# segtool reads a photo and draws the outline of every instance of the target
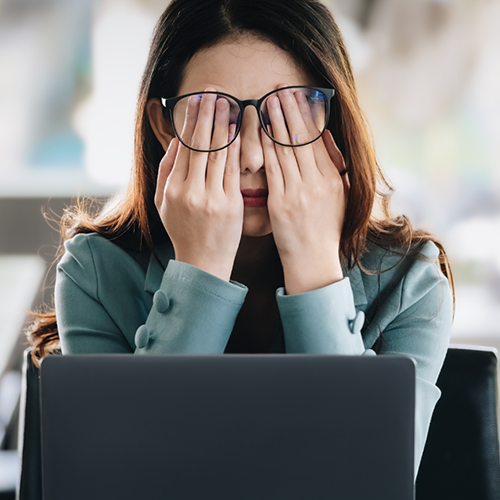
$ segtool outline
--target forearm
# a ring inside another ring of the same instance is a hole
[[[237,317],[247,292],[246,287],[232,282],[227,282],[186,263],[170,260],[166,270],[159,290],[155,293],[151,310],[144,325],[140,326],[135,337],[137,354],[180,354],[184,353],[211,354],[223,353]]]
[[[364,319],[364,315],[361,311],[356,314],[349,277],[338,282],[314,291],[295,295],[285,295],[284,289],[278,289],[277,294],[277,299],[284,330],[286,351],[290,353],[341,354],[363,354],[365,350],[361,334]]]
[[[55,301],[57,318],[63,353],[67,354],[86,353],[119,353],[134,352],[142,354],[195,353],[222,353],[233,328],[235,319],[245,298],[247,290],[244,286],[222,280],[188,264],[170,260],[165,272],[152,257],[146,275],[142,268],[123,251],[108,241],[94,235],[79,235],[67,244],[67,252],[59,264],[56,285]]]

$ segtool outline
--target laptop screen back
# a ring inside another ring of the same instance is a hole
[[[411,500],[413,495],[414,389],[415,381],[414,364],[409,358],[294,355],[244,355],[143,357],[127,355],[89,355],[85,356],[52,356],[43,360],[41,372],[43,489],[45,500],[182,499],[253,500],[309,499],[364,500],[368,498],[390,500]]]

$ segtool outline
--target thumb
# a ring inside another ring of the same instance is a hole
[[[155,206],[160,207],[163,200],[163,196],[166,182],[172,170],[174,165],[179,143],[178,139],[174,138],[170,142],[168,148],[159,165],[157,179],[155,197]]]

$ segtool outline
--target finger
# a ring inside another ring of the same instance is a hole
[[[311,104],[303,92],[296,92],[294,96],[296,98],[301,115],[310,136],[314,141],[311,145],[317,168],[321,174],[326,175],[331,171],[331,163],[333,160],[330,156],[323,141],[317,139],[321,137],[321,133],[324,128],[325,122],[324,104],[320,103],[316,104],[314,102]]]
[[[309,130],[304,118],[307,113],[310,115],[310,108],[305,94],[298,89],[285,89],[277,93],[283,110],[290,139],[292,145],[306,144],[315,138],[313,130]]]
[[[179,114],[184,115],[184,120],[182,130],[180,134],[180,139],[181,143],[178,148],[178,152],[176,162],[176,168],[172,175],[177,179],[184,181],[188,177],[191,154],[191,150],[186,147],[187,145],[191,146],[193,133],[197,122],[199,112],[200,100],[199,95],[193,95],[187,99],[185,108],[178,111]]]
[[[212,139],[212,148],[217,149],[226,145],[230,142],[229,136],[234,134],[234,130],[230,134],[229,127],[229,121],[230,103],[222,97],[217,100],[215,107],[215,112],[214,129]],[[206,182],[207,188],[214,189],[223,190],[224,174],[228,151],[226,147],[225,149],[214,151],[208,154],[208,160]]]
[[[224,171],[223,186],[226,193],[233,196],[241,195],[240,188],[240,158],[241,142],[240,135],[238,135],[232,144],[227,149],[227,156]],[[228,130],[231,141],[236,131],[236,124],[231,124]]]
[[[180,137],[181,141],[188,147],[192,147],[192,140],[195,128],[198,121],[199,111],[200,113],[201,94],[199,94],[190,96],[187,100],[182,99],[181,103],[186,103],[185,107],[180,108],[180,102],[175,109],[176,115],[183,116],[184,121]],[[177,110],[178,106],[180,110]]]
[[[274,149],[278,159],[278,163],[283,173],[284,180],[286,189],[290,188],[297,183],[301,181],[301,176],[295,155],[294,148],[274,144]],[[285,143],[289,142],[289,136],[281,106],[280,99],[275,95],[268,99],[267,103],[269,118],[271,124],[272,136],[279,142]]]
[[[217,98],[217,94],[202,94],[199,106],[199,111],[191,142],[191,146],[195,149],[202,150],[209,150],[210,148],[215,112],[215,105]],[[192,188],[205,189],[206,185],[206,177],[208,158],[208,153],[197,151],[191,151],[190,155],[189,170],[187,180]],[[204,91],[216,91],[213,89],[209,88]]]
[[[276,151],[275,144],[266,134],[263,129],[261,132],[261,138],[264,156],[264,163],[267,182],[270,195],[276,195],[280,196],[283,195],[285,188],[285,181]]]
[[[272,128],[273,133],[273,137],[279,142],[283,144],[291,144],[291,141],[281,106],[281,101],[277,94],[273,94],[272,96],[268,98],[266,102],[270,121]]]
[[[170,143],[166,152],[160,163],[158,171],[156,188],[155,195],[155,206],[159,209],[163,202],[164,192],[167,179],[173,170],[178,149],[179,142],[177,138],[173,138]]]
[[[317,141],[319,142],[323,142],[329,156],[335,165],[339,175],[341,176],[346,194],[347,195],[350,185],[346,167],[344,159],[341,152],[336,144],[330,131],[326,129],[322,136],[323,141]]]
[[[222,148],[228,144],[229,134],[230,102],[225,97],[221,96],[215,101],[215,115],[213,123],[213,130],[210,149],[214,150]]]
[[[334,163],[339,173],[340,174],[344,175],[343,173],[346,169],[344,159],[339,149],[336,144],[330,131],[327,128],[323,134],[323,143],[331,159]]]
[[[318,169],[312,146],[306,144],[310,142],[320,135],[314,124],[311,113],[308,101],[303,91],[299,89],[285,89],[278,93],[291,139],[293,144],[304,144],[304,145],[293,149],[301,175],[302,179],[316,182]]]
[[[199,94],[203,96],[200,101],[198,116],[192,138],[192,142],[191,146],[195,149],[200,150],[210,150],[211,142],[217,96],[216,94]],[[214,91],[214,89],[206,89],[206,91]]]
[[[324,127],[325,117],[324,105],[323,100],[309,102],[309,100],[303,91],[298,90],[294,93],[294,97],[297,104],[300,115],[308,132],[308,142],[319,138]]]

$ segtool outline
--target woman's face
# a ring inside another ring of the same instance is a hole
[[[289,53],[269,42],[248,36],[244,36],[235,41],[222,42],[214,46],[197,52],[186,66],[178,93],[180,95],[202,91],[208,88],[229,94],[241,100],[258,99],[280,86],[307,85],[315,85],[311,77],[299,67]],[[249,105],[245,110],[240,132],[241,144],[240,164],[241,178],[240,183],[241,191],[263,189],[267,191],[267,185],[263,151],[261,141],[261,128],[255,107]],[[257,204],[244,196],[245,206],[244,211],[243,234],[247,236],[262,236],[272,232],[267,206],[251,206]]]

